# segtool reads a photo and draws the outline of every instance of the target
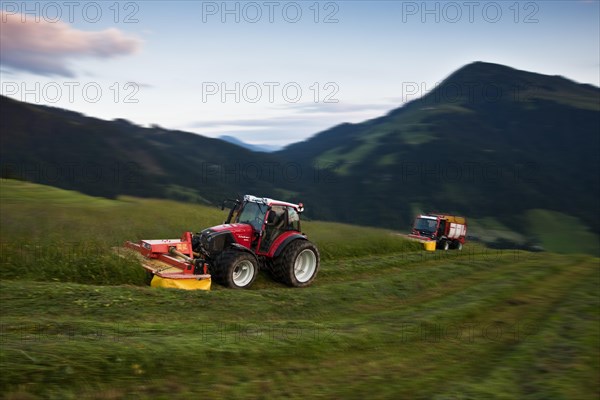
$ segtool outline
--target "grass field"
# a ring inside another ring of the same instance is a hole
[[[539,237],[541,244],[546,248],[562,253],[583,253],[596,255],[600,256],[600,249],[598,236],[592,233],[576,218],[557,212],[545,210],[530,210],[527,214],[527,220],[531,230],[535,235]]]
[[[590,256],[491,250],[469,243],[462,252],[425,252],[387,231],[320,222],[304,223],[303,230],[316,242],[324,258],[315,285],[305,289],[290,289],[260,275],[251,290],[235,291],[214,285],[211,292],[193,292],[143,287],[144,274],[134,261],[115,256],[110,250],[126,239],[174,237],[184,230],[195,230],[222,222],[224,213],[213,208],[164,201],[123,198],[113,202],[42,186],[5,180],[0,182],[0,232],[2,241],[0,295],[0,390],[4,399],[71,399],[306,398],[529,399],[597,399],[600,394],[600,336],[599,259]]]

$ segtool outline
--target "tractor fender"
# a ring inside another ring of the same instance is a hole
[[[256,254],[250,249],[238,243],[232,243],[229,247],[230,249],[234,249],[236,250],[245,252],[251,254],[256,260],[258,263],[258,258]]]
[[[274,258],[279,256],[283,250],[287,247],[287,245],[296,240],[308,240],[306,236],[305,235],[297,234],[293,234],[284,239],[276,248],[274,252],[272,248],[271,252],[273,252],[274,253],[270,256]]]

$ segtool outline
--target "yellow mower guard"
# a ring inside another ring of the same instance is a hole
[[[187,290],[210,290],[211,286],[211,278],[198,280],[196,279],[176,279],[166,278],[155,275],[151,282],[151,287],[155,287],[171,288]]]

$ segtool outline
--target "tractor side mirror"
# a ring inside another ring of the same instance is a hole
[[[242,202],[238,199],[224,199],[221,204],[221,210],[223,210],[227,207],[226,206],[229,208],[235,208]],[[232,204],[231,207],[227,206],[227,202],[228,203]]]
[[[233,201],[229,199],[224,199],[222,202],[220,207],[222,211],[227,207],[228,208],[232,208],[228,206],[228,203],[230,203]]]

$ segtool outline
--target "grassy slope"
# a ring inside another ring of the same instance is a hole
[[[531,232],[539,238],[543,246],[554,251],[564,253],[574,253],[578,252],[599,255],[599,237],[589,231],[581,221],[576,218],[557,212],[545,210],[530,210],[527,214],[527,221],[530,227]]]
[[[596,256],[600,256],[600,237],[589,230],[580,219],[554,211],[538,209],[533,209],[526,212],[522,218],[526,235],[520,234],[504,225],[492,217],[477,219],[472,218],[468,219],[469,227],[469,234],[474,236],[487,243],[491,243],[500,240],[520,245],[525,244],[528,240],[532,240],[548,251],[565,254],[575,254],[582,253]]]
[[[172,236],[185,228],[194,229],[220,222],[222,213],[213,209],[155,200],[122,199],[118,202],[95,201],[77,194],[16,182],[2,181],[1,223],[2,253],[0,292],[0,389],[6,398],[80,398],[103,399],[130,398],[317,398],[471,398],[594,399],[599,391],[598,258],[537,253],[492,251],[469,244],[462,253],[424,253],[384,231],[313,222],[304,227],[325,256],[320,275],[312,288],[291,290],[260,276],[252,291],[232,291],[215,286],[211,293],[153,289],[140,285],[135,264],[100,252],[127,238]],[[15,241],[36,247],[13,251]],[[89,251],[77,251],[80,244],[93,241]],[[59,244],[69,249],[68,253],[50,251]],[[387,244],[380,249],[375,244],[382,239]],[[33,271],[20,273],[16,266]],[[35,261],[25,249],[36,253]],[[87,280],[76,277],[83,271]],[[60,272],[53,282],[51,273]]]
[[[0,200],[2,209],[0,224],[3,270],[3,278],[24,278],[36,280],[55,280],[103,284],[142,284],[144,279],[143,271],[133,265],[133,260],[124,259],[112,253],[111,249],[119,246],[126,240],[179,237],[184,230],[196,231],[222,223],[228,214],[213,207],[186,204],[163,200],[124,198],[115,201],[90,197],[78,193],[25,182],[1,180]],[[388,231],[374,228],[361,228],[342,224],[319,222],[304,222],[303,229],[311,239],[318,243],[324,260],[332,259],[339,256],[357,256],[395,251],[416,250],[417,245],[397,238]]]

